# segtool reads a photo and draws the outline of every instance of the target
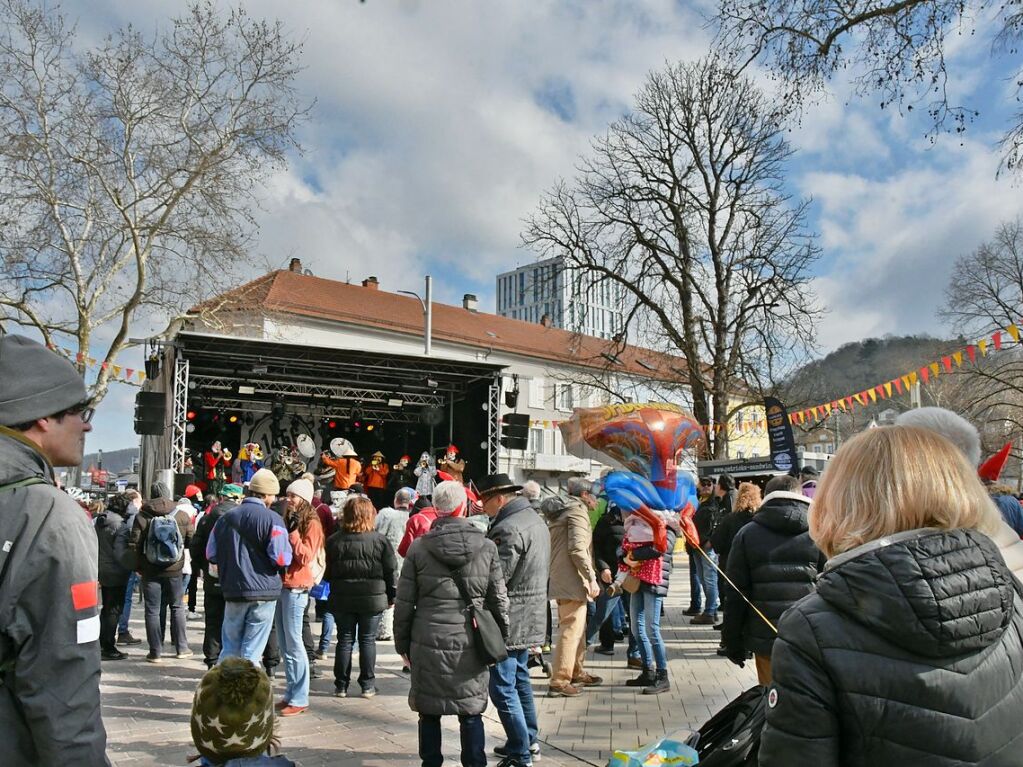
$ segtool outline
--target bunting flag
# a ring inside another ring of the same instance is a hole
[[[902,395],[903,391],[903,378],[897,378],[892,381],[898,394]]]
[[[892,388],[893,382],[887,382],[883,385],[886,393],[886,397],[889,398],[892,396]]]
[[[987,339],[980,339],[977,344],[981,352],[982,356],[987,356]]]
[[[846,404],[849,411],[851,411],[853,407],[853,400],[852,396],[848,396],[843,400]]]
[[[952,361],[950,356],[943,356],[941,359],[941,363],[944,367],[947,372],[952,372]]]
[[[913,381],[910,374],[907,374],[903,376],[902,375],[901,379],[907,391],[911,388]],[[912,375],[913,376],[917,375],[914,372]]]
[[[953,353],[952,357],[957,367],[961,367],[963,362],[963,351],[958,351]]]
[[[995,350],[1001,350],[1002,344],[1002,331],[997,331],[993,334],[992,339]]]
[[[879,384],[874,387],[874,391],[875,391],[878,397],[885,398],[885,390],[883,384]]]
[[[876,403],[877,399],[877,395],[875,389],[871,389],[867,391],[867,393],[870,398],[872,403]]]
[[[919,372],[924,384],[927,384],[929,381],[930,372],[928,366],[924,366],[920,368]]]
[[[974,364],[976,363],[976,348],[973,344],[969,344],[966,348],[967,355],[971,363]]]
[[[1019,343],[1020,339],[1020,331],[1016,324],[1010,324],[1006,329],[1007,331],[1016,343]]]

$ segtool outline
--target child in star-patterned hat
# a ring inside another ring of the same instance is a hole
[[[231,656],[208,671],[203,677],[193,699],[191,729],[193,741],[199,753],[201,767],[246,767],[260,765],[272,765],[276,767],[294,767],[294,763],[282,756],[270,756],[268,752],[278,746],[274,733],[274,718],[272,690],[267,675],[249,660]]]

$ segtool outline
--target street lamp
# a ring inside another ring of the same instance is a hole
[[[415,292],[402,290],[397,291],[398,293],[413,296],[419,300],[423,309],[425,321],[425,327],[424,350],[425,356],[431,356],[432,336],[432,277],[428,274],[425,278],[425,299]]]

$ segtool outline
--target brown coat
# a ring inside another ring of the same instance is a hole
[[[569,498],[560,511],[552,512],[552,501],[545,502],[544,509],[548,514],[551,546],[549,597],[553,599],[583,601],[587,599],[588,583],[596,578],[593,565],[592,536],[587,508],[577,498]]]

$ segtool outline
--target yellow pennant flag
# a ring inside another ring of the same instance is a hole
[[[829,416],[832,410],[832,406],[830,403],[826,403],[825,402],[824,407]]]
[[[97,364],[97,360],[96,359],[92,357],[88,357],[87,361],[88,361],[88,366],[93,367]]]
[[[145,381],[147,377],[145,373],[143,371],[139,371],[138,374],[141,383]]]
[[[113,374],[115,378],[119,378],[122,370],[121,366],[117,365],[112,365]]]
[[[837,401],[838,406],[842,411],[846,411],[847,409],[846,403],[844,399],[841,399]]]
[[[963,361],[963,351],[957,351],[952,354],[952,357],[957,367],[961,366]]]
[[[936,362],[932,362],[934,363],[930,363],[929,367],[932,373],[932,377],[938,377],[939,373],[940,365]]]
[[[918,373],[915,370],[908,374],[908,376],[910,385],[917,385],[919,378]]]
[[[892,389],[893,387],[891,381],[884,383],[883,387],[886,393],[886,396],[890,398],[892,395]]]
[[[988,342],[985,338],[978,341],[977,345],[980,350],[982,355],[986,356],[987,352],[987,348]]]
[[[1008,332],[1012,337],[1012,339],[1018,343],[1020,339],[1020,331],[1016,324],[1011,324],[1006,328]]]
[[[877,395],[875,390],[871,389],[867,390],[872,402],[876,403],[877,399]]]

